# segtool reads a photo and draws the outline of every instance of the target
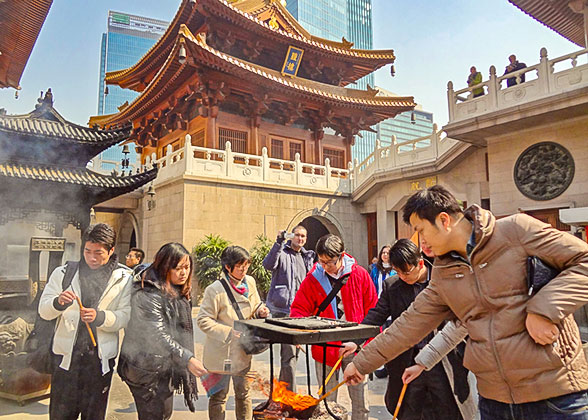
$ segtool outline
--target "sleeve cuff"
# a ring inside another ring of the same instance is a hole
[[[63,311],[69,307],[73,302],[73,301],[67,304],[63,305],[59,304],[58,299],[58,297],[55,297],[54,301],[53,299],[53,306],[56,310],[61,311]]]
[[[97,314],[96,317],[94,321],[94,325],[97,327],[101,327],[104,323],[106,315],[104,311],[100,310],[96,312],[98,313]]]

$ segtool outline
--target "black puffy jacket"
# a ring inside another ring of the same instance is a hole
[[[155,385],[166,377],[171,377],[173,369],[186,370],[190,358],[194,356],[190,350],[179,344],[176,337],[179,337],[178,324],[178,306],[184,297],[173,298],[163,292],[160,281],[146,278],[142,281],[136,277],[133,285],[131,318],[125,331],[118,368],[118,372],[122,379],[130,385],[154,389]]]

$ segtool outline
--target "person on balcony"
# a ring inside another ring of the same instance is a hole
[[[467,82],[468,86],[471,87],[482,83],[482,73],[478,72],[475,66],[470,67],[470,73],[468,77]],[[478,87],[472,90],[472,94],[474,98],[484,95],[484,87]]]
[[[263,266],[273,274],[266,303],[271,312],[273,318],[281,318],[289,316],[292,302],[302,282],[312,267],[316,258],[314,251],[304,249],[307,239],[307,231],[304,226],[298,224],[290,234],[284,231],[279,232],[276,241],[263,261]],[[294,345],[280,344],[280,351],[281,365],[280,369],[279,380],[287,383],[290,390],[296,393],[296,364],[298,356],[298,350]],[[289,240],[286,235],[292,236]]]
[[[290,316],[295,317],[305,317],[317,315],[324,317],[359,323],[376,303],[377,297],[373,283],[367,271],[356,262],[355,258],[344,252],[344,244],[341,238],[332,234],[327,234],[319,239],[315,248],[318,258],[318,262],[308,274],[302,283],[292,303]],[[352,354],[357,348],[357,344],[350,342],[345,342],[342,348],[328,347],[325,361],[322,346],[312,346],[312,355],[315,361],[316,373],[318,382],[322,384],[323,378],[323,369],[329,371],[342,356],[341,366],[343,370],[352,360]],[[367,420],[369,415],[366,381],[364,380],[348,388],[352,406],[351,420]],[[333,379],[326,386],[324,392],[328,392],[336,385],[339,375],[339,371],[335,371]],[[328,397],[329,401],[336,401],[338,395],[336,391]],[[338,342],[329,344],[342,345]]]
[[[525,63],[519,62],[514,54],[509,56],[509,65],[506,66],[505,70],[504,75],[518,71],[527,67]],[[525,82],[525,75],[524,73],[516,77],[512,77],[507,79],[507,87],[515,86],[516,85]],[[517,83],[517,77],[519,78],[519,83]]]

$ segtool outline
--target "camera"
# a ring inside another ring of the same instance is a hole
[[[294,238],[295,236],[295,234],[291,232],[284,232],[284,237],[286,240],[290,240]]]

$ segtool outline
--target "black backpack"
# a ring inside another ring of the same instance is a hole
[[[37,310],[36,317],[33,330],[27,338],[25,345],[25,351],[28,353],[27,358],[27,365],[39,373],[52,374],[54,369],[54,356],[52,349],[54,334],[58,317],[52,320],[48,321],[40,317]],[[71,284],[73,278],[78,268],[79,263],[76,261],[68,261],[66,264],[65,274],[62,282],[62,291],[66,290]]]

